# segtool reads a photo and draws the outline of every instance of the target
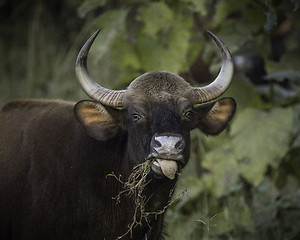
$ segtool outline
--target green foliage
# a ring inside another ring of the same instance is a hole
[[[0,26],[3,36],[0,40],[0,55],[3,62],[0,67],[0,101],[17,97],[58,97],[66,99],[81,99],[86,97],[79,89],[74,73],[74,68],[76,56],[82,44],[96,29],[101,28],[101,32],[94,44],[89,57],[89,67],[92,76],[104,86],[112,88],[125,88],[135,77],[147,71],[166,70],[186,76],[192,75],[190,68],[196,58],[201,59],[201,64],[209,66],[209,70],[214,76],[220,69],[220,54],[204,30],[209,29],[219,36],[228,46],[233,56],[241,55],[246,56],[258,55],[264,61],[266,74],[254,84],[249,77],[241,73],[236,73],[233,82],[225,95],[236,98],[238,109],[234,119],[227,130],[217,137],[206,137],[198,131],[192,132],[191,159],[183,173],[174,197],[175,203],[171,205],[167,213],[167,225],[168,239],[178,240],[219,239],[278,239],[295,240],[300,238],[300,195],[299,191],[300,179],[300,50],[299,46],[300,34],[299,0],[240,0],[166,0],[162,1],[146,0],[115,1],[101,0],[34,2],[34,4],[20,4],[15,1],[3,0],[0,5],[4,14],[9,7],[13,9],[11,14],[1,16]],[[275,57],[274,49],[279,39],[284,48],[279,57]],[[63,7],[62,14],[58,10],[61,3]],[[21,22],[14,16],[20,16]]]
[[[138,53],[138,58],[145,71],[158,70],[167,70],[173,72],[179,72],[186,68],[186,57],[188,49],[188,41],[190,37],[189,25],[191,25],[189,19],[185,19],[182,17],[177,17],[176,21],[176,25],[171,26],[166,33],[162,33],[157,36],[160,41],[153,41],[152,35],[142,34],[138,36],[139,40],[136,45],[137,55]],[[152,21],[149,17],[148,22]]]
[[[237,116],[239,116],[232,125],[231,131],[232,139],[231,146],[234,148],[232,153],[234,157],[236,165],[239,170],[241,175],[250,183],[254,186],[258,186],[262,181],[267,170],[268,166],[277,168],[281,160],[287,152],[291,135],[293,114],[292,109],[288,108],[274,108],[267,112],[249,108],[247,108]]]
[[[158,39],[158,34],[161,33],[168,32],[174,21],[174,17],[175,17],[173,12],[165,3],[161,2],[153,2],[145,6],[141,6],[138,10],[140,14],[137,18],[137,21],[139,21],[143,23],[143,25],[142,32],[152,38],[156,40]]]
[[[84,17],[90,12],[96,9],[105,5],[107,1],[108,0],[87,0],[82,3],[82,4],[78,9],[78,15],[83,18]]]
[[[94,24],[95,26],[99,26],[101,25],[103,29],[101,32],[101,44],[95,44],[95,50],[94,50],[97,54],[97,59],[94,59],[97,61],[102,60],[103,56],[110,50],[113,43],[115,39],[119,34],[119,32],[122,28],[128,12],[124,9],[120,9],[116,10],[113,10],[107,11],[94,20]]]

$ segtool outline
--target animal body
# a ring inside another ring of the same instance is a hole
[[[196,127],[208,135],[216,135],[225,129],[235,112],[235,101],[231,98],[224,98],[211,103],[210,101],[220,96],[229,86],[233,73],[233,66],[228,49],[216,36],[210,33],[219,47],[223,55],[222,68],[218,76],[210,85],[203,87],[193,87],[178,75],[164,71],[146,73],[132,81],[126,90],[110,90],[99,85],[90,77],[86,66],[88,52],[99,30],[84,45],[77,58],[76,71],[78,79],[83,89],[93,100],[81,101],[77,103],[63,101],[43,100],[24,100],[12,101],[4,105],[0,113],[0,240],[76,240],[112,240],[116,239],[155,240],[162,239],[163,219],[165,211],[170,201],[180,171],[187,163],[189,157],[190,131]],[[131,175],[139,168],[142,174]],[[143,183],[140,190],[134,189],[139,183]],[[126,189],[126,184],[132,187]]]

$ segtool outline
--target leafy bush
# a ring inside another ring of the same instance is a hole
[[[0,41],[1,59],[6,59],[0,68],[1,76],[0,88],[8,91],[1,91],[1,101],[14,97],[57,97],[73,99],[83,98],[84,94],[79,92],[74,73],[74,62],[81,45],[91,32],[101,26],[102,30],[90,54],[89,64],[93,76],[105,86],[115,88],[124,88],[133,79],[145,71],[166,70],[181,74],[194,85],[211,81],[204,72],[216,75],[220,66],[220,56],[214,44],[205,32],[206,28],[218,35],[228,46],[236,61],[237,69],[232,85],[225,95],[233,97],[237,100],[238,108],[236,115],[227,131],[214,138],[205,136],[197,131],[192,133],[191,160],[183,173],[174,197],[175,201],[168,211],[166,224],[169,235],[168,239],[178,240],[187,239],[278,239],[295,240],[300,238],[300,123],[300,100],[299,96],[300,84],[300,27],[299,0],[241,0],[187,0],[143,1],[139,0],[121,1],[98,0],[72,1],[57,1],[43,3],[27,0],[22,6],[13,1],[2,1],[1,11],[7,14],[6,7],[11,6],[12,15],[2,14],[1,30],[4,34]],[[25,24],[13,20],[15,15],[26,11],[22,20]],[[201,66],[202,74],[195,74],[190,66]],[[245,65],[241,59],[256,59],[249,65]],[[12,27],[6,27],[9,21]],[[18,40],[19,34],[23,40]],[[57,16],[57,9],[61,10]]]

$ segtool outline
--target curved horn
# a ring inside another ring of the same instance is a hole
[[[214,40],[219,48],[222,54],[222,66],[220,71],[218,75],[214,81],[208,85],[203,87],[194,87],[193,90],[192,90],[196,99],[196,103],[205,103],[217,98],[222,95],[229,86],[231,82],[234,71],[234,69],[232,59],[229,51],[225,44],[215,35],[211,32],[207,31]]]
[[[90,76],[87,69],[87,57],[89,50],[98,34],[101,30],[99,28],[87,41],[82,48],[79,53],[76,61],[76,65],[75,69],[76,71],[76,75],[79,81],[81,86],[87,95],[93,99],[107,106],[116,107],[121,107],[123,106],[122,102],[123,96],[126,91],[124,90],[113,90],[107,89],[101,86],[94,81]]]

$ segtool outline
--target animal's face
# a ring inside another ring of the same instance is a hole
[[[79,53],[76,64],[76,74],[83,89],[95,101],[87,101],[79,102],[75,107],[75,113],[77,118],[91,136],[99,140],[104,141],[115,136],[120,130],[128,133],[128,154],[133,164],[138,164],[150,160],[152,164],[151,168],[156,178],[166,177],[173,179],[180,168],[186,164],[189,154],[190,131],[197,127],[205,133],[215,135],[221,132],[232,118],[235,111],[235,100],[227,98],[211,103],[207,103],[220,96],[228,87],[231,81],[233,73],[233,64],[229,51],[222,41],[213,34],[209,32],[217,44],[222,54],[222,68],[216,79],[206,87],[193,87],[178,75],[163,71],[146,73],[135,79],[126,90],[110,90],[99,85],[89,76],[86,65],[88,52],[99,31],[97,31],[86,43]],[[205,105],[196,106],[194,105],[205,103]]]
[[[183,111],[180,106],[176,106],[176,102],[169,100],[162,102],[148,102],[142,105],[135,103],[129,108],[127,113],[128,115],[127,127],[128,135],[128,144],[130,159],[136,164],[149,160],[153,160],[152,167],[156,177],[160,177],[164,175],[172,179],[174,178],[175,174],[180,168],[184,166],[188,159],[189,155],[189,139],[190,127],[187,119],[184,120]]]
[[[187,93],[189,86],[183,79],[178,76],[168,72],[152,72],[143,75],[137,79],[128,87],[127,92],[124,98],[124,109],[120,110],[109,107],[106,107],[99,103],[90,101],[79,102],[75,107],[75,111],[77,118],[91,136],[99,140],[104,141],[115,136],[118,131],[126,131],[128,136],[128,154],[133,164],[139,164],[149,160],[152,161],[151,169],[154,176],[158,178],[166,177],[173,179],[175,175],[187,162],[189,157],[190,131],[197,127],[207,134],[217,134],[223,130],[231,119],[235,110],[235,103],[233,99],[227,98],[208,104],[195,107]],[[146,87],[144,83],[148,83]]]

